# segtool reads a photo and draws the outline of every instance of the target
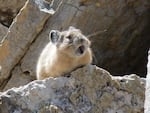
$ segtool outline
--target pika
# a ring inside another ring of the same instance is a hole
[[[37,71],[36,69],[37,75],[37,79],[41,80],[50,77],[54,77],[63,76],[63,75],[68,73],[75,69],[75,68],[89,64],[92,62],[92,52],[90,47],[91,43],[88,38],[84,35],[82,33],[79,29],[77,29],[74,27],[70,26],[68,30],[60,32],[61,31],[55,30],[51,30],[49,34],[49,39],[50,41],[43,50],[38,60],[37,67]]]

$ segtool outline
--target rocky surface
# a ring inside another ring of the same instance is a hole
[[[149,113],[150,111],[150,51],[149,49],[148,58],[147,71],[146,84],[146,88],[145,97],[146,95],[145,100],[145,113]]]
[[[28,0],[25,5],[14,20],[7,33],[7,34],[3,40],[2,44],[0,47],[0,65],[2,66],[2,70],[0,78],[0,82],[1,86],[0,87],[2,87],[5,85],[5,81],[9,76],[10,78],[10,73],[14,67],[21,59],[25,54],[29,47],[34,41],[35,37],[41,32],[45,23],[50,16],[50,13],[46,14],[45,12],[41,11],[40,6],[44,3],[42,2],[41,4],[40,0]],[[57,1],[54,5],[55,8],[60,1]],[[50,10],[52,9],[48,9],[48,11]],[[54,12],[53,13],[54,15]]]
[[[51,1],[52,0],[46,0],[50,2],[50,3],[46,2],[42,0],[27,0],[26,4],[25,1],[12,0],[10,4],[6,4],[9,0],[2,0],[0,3],[0,10],[4,9],[6,8],[2,7],[8,5],[7,9],[11,8],[14,9],[19,8],[25,3],[24,7],[20,11],[9,28],[7,34],[3,43],[0,47],[0,64],[2,68],[0,79],[0,90],[6,90],[15,86],[24,85],[33,80],[35,75],[37,59],[38,59],[39,55],[44,47],[48,42],[48,35],[50,30],[54,29],[63,30],[67,29],[71,25],[76,27],[83,31],[83,34],[88,35],[92,34],[98,31],[102,31],[107,30],[103,32],[91,37],[89,38],[92,42],[92,48],[94,55],[94,64],[106,69],[113,75],[123,75],[127,74],[134,73],[140,76],[146,76],[147,53],[149,46],[150,40],[149,35],[150,25],[149,0],[119,0],[121,1],[113,0],[64,0],[61,6],[57,8],[62,1],[63,0],[54,0],[54,3],[50,5]],[[51,6],[55,8],[51,11]],[[1,18],[2,13],[0,13]],[[57,10],[55,13],[55,9]]]
[[[6,34],[8,30],[8,28],[4,26],[1,24],[0,25],[0,43]]]
[[[19,86],[27,84],[35,79],[35,78],[31,76],[30,77],[28,73],[22,73],[22,72],[19,66],[15,67],[15,68],[12,73],[12,76],[7,83],[3,90],[5,91],[12,87],[19,87]]]
[[[136,75],[127,75],[123,77],[115,77],[111,76],[108,72],[100,68],[93,65],[91,65],[78,69],[70,74],[70,77],[49,78],[45,80],[37,80],[30,83],[24,86],[17,88],[13,88],[6,91],[0,94],[0,102],[1,100],[0,109],[0,113],[144,113],[144,100],[145,82]]]
[[[135,73],[141,76],[146,76],[147,53],[150,41],[149,35],[150,25],[150,7],[148,0],[119,0],[121,1],[113,0],[69,0],[54,0],[53,2],[50,0],[42,1],[44,0],[10,0],[2,0],[0,3],[0,41],[3,39],[2,43],[0,43],[0,90],[5,91],[0,93],[0,113],[49,113],[47,112],[56,113],[90,113],[144,113],[145,85],[145,81],[134,74],[128,75],[125,74]],[[94,64],[107,69],[112,75],[111,75],[106,71],[96,66],[88,66],[79,69],[71,73],[70,77],[65,77],[51,78],[40,81],[34,81],[37,60],[43,48],[48,42],[48,35],[51,29],[65,30],[72,25],[81,30],[87,36],[91,35],[90,39],[92,43],[92,47],[94,55]],[[147,81],[146,89],[147,87],[146,93],[145,112],[147,113],[150,111],[149,92],[149,85]],[[149,70],[148,68],[147,80],[149,82]],[[113,75],[126,75],[122,77],[116,76],[115,78]],[[92,36],[93,32],[96,34]],[[20,87],[18,88],[11,88],[13,87]],[[101,31],[101,33],[95,33]]]
[[[12,22],[14,18],[15,18],[19,11],[24,5],[27,0],[10,0],[12,1],[8,0],[0,0],[0,23],[1,23],[6,26],[9,27]]]
[[[147,5],[149,1],[137,0],[128,1],[124,0],[117,1],[107,0],[109,1],[103,0],[96,0],[92,1],[88,0],[85,0],[81,3],[82,0],[76,0],[74,1],[66,0],[62,5],[56,14],[49,18],[43,30],[37,37],[35,41],[22,59],[21,68],[23,72],[28,72],[32,75],[35,75],[35,70],[37,59],[41,51],[48,42],[48,34],[50,30],[54,29],[63,30],[68,29],[68,26],[72,25],[81,30],[83,34],[88,35],[98,31],[102,31],[107,29],[107,32],[102,33],[95,36],[91,38],[92,44],[92,48],[94,53],[95,59],[95,64],[106,69],[114,75],[122,75],[131,73],[135,73],[141,76],[145,76],[146,74],[147,53],[149,46],[150,41],[149,34],[150,25],[149,20],[149,14]]]

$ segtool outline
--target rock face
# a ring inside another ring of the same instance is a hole
[[[1,41],[7,32],[8,28],[4,26],[1,24],[0,25],[0,43]]]
[[[1,23],[6,26],[10,26],[10,25],[12,22],[14,18],[18,13],[19,11],[24,5],[27,0],[10,0],[12,1],[8,0],[1,0],[0,3],[0,23]]]
[[[92,65],[78,69],[70,74],[70,77],[49,78],[45,80],[37,80],[32,82],[27,85],[17,88],[12,88],[7,91],[0,94],[1,101],[0,108],[0,112],[3,113],[58,113],[144,113],[144,89],[145,85],[144,81],[135,75],[127,75],[123,77],[115,77],[111,76],[108,72],[102,69]]]
[[[145,113],[149,113],[150,111],[150,51],[149,49],[148,58],[147,71],[146,85],[146,89],[145,96],[146,94],[145,101]]]
[[[134,73],[144,76],[146,73],[147,53],[150,41],[149,35],[150,25],[149,0],[119,0],[121,1],[113,0],[71,0],[63,0],[54,0],[54,3],[49,0],[45,0],[49,2],[41,0],[22,0],[23,1],[15,0],[10,1],[8,0],[2,0],[0,3],[0,42],[4,37],[4,39],[0,46],[0,90],[6,91],[1,93],[0,94],[0,113],[80,113],[144,113],[145,85],[145,81],[134,74],[121,77],[117,76],[115,77],[111,75],[106,71],[98,67],[92,65],[81,68],[71,73],[69,77],[50,78],[42,81],[33,81],[35,74],[35,70],[37,60],[41,51],[48,42],[48,35],[50,30],[54,29],[63,30],[67,29],[71,25],[79,29],[87,36],[99,31],[107,31],[91,36],[90,38],[94,55],[95,64],[104,68],[111,72],[114,75]],[[147,81],[147,84],[145,109],[146,113],[150,112],[149,91],[149,85]],[[149,82],[149,70],[148,68],[147,80]],[[15,86],[20,88],[11,88]],[[10,28],[4,27],[3,25],[7,26]]]
[[[114,75],[122,75],[131,73],[135,73],[141,76],[145,76],[146,74],[147,53],[149,46],[150,41],[149,34],[150,25],[149,20],[149,14],[147,5],[149,1],[137,0],[127,1],[123,0],[119,1],[105,0],[82,0],[77,0],[73,1],[67,0],[62,5],[56,14],[49,18],[43,30],[37,37],[35,41],[22,59],[21,66],[22,71],[31,73],[29,75],[35,75],[35,70],[37,59],[41,51],[48,42],[48,35],[50,30],[54,29],[63,30],[67,29],[71,25],[82,30],[84,35],[88,35],[98,31],[102,31],[107,29],[107,32],[102,33],[95,36],[91,37],[92,44],[92,48],[94,53],[95,59],[95,64],[106,69]]]
[[[46,13],[41,11],[40,6],[43,2],[41,4],[40,0],[28,0],[26,3],[24,8],[22,8],[22,9],[14,20],[7,33],[0,47],[0,65],[2,66],[2,70],[0,78],[0,84],[2,84],[0,87],[3,87],[3,83],[5,86],[5,82],[4,82],[10,75],[10,73],[12,69],[21,59],[25,54],[29,47],[29,45],[31,45],[35,38],[38,34],[42,30],[45,23],[50,16],[50,14],[46,14]],[[58,6],[56,4],[52,6],[54,7]],[[58,2],[59,4],[59,1],[55,2],[57,3]]]
[[[95,66],[88,66],[79,69],[71,73],[70,77],[49,78],[45,80],[29,82],[33,80],[35,75],[36,62],[43,48],[48,42],[48,35],[51,29],[65,30],[71,25],[81,30],[87,36],[97,32],[106,30],[107,31],[91,36],[90,38],[94,55],[95,64],[106,69],[115,75],[135,73],[143,77],[146,73],[147,53],[150,41],[149,35],[150,25],[149,0],[92,0],[62,0],[54,0],[54,4],[51,0],[45,0],[49,2],[41,0],[22,0],[23,1],[15,0],[10,1],[8,0],[2,0],[0,3],[0,21],[3,25],[0,24],[0,42],[4,35],[6,36],[0,46],[0,90],[6,91],[1,93],[0,94],[0,113],[49,113],[47,112],[56,113],[144,113],[145,85],[145,81],[134,74],[121,77],[114,77],[104,70]],[[146,113],[150,112],[149,95],[149,84],[147,83],[146,99],[145,108]],[[149,81],[149,68],[148,70],[147,81]],[[9,26],[9,29],[2,25]],[[14,17],[15,17],[13,23],[11,23]],[[15,86],[20,88],[11,88]],[[24,85],[26,86],[19,87],[19,86]]]

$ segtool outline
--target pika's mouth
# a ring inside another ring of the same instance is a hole
[[[82,45],[78,47],[76,52],[77,52],[78,55],[82,55],[85,51],[85,46]]]

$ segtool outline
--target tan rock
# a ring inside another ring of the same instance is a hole
[[[34,40],[38,34],[42,30],[45,23],[48,18],[49,18],[50,14],[47,14],[39,10],[40,7],[38,6],[43,4],[42,3],[38,4],[36,2],[38,1],[34,0],[28,0],[25,5],[24,7],[17,16],[13,22],[13,24],[11,25],[7,34],[4,41],[3,42],[2,46],[0,46],[0,65],[2,66],[2,70],[0,78],[0,84],[3,84],[8,77],[10,76],[10,72],[14,67],[20,60],[24,55],[29,48],[29,46]],[[53,6],[57,6],[56,4]],[[50,8],[49,9],[50,11]]]
[[[10,25],[12,22],[14,18],[15,18],[19,11],[24,5],[27,0],[10,0],[12,1],[8,0],[1,0],[0,3],[0,22],[4,24],[3,25],[7,26],[11,26]]]
[[[3,44],[3,51],[1,47],[2,46],[1,43],[6,34],[7,34],[8,28],[4,26],[1,24],[0,25],[0,52],[1,50],[0,57],[0,61],[4,60],[6,55],[8,55],[9,51],[8,50],[8,45],[7,47],[8,43],[7,41],[5,44],[4,46]],[[0,62],[0,64],[1,64],[1,63]]]
[[[57,113],[144,113],[144,98],[143,96],[145,92],[145,85],[144,81],[137,76],[130,75],[123,77],[114,77],[104,70],[95,66],[92,65],[81,68],[77,69],[77,70],[71,73],[70,77],[65,77],[49,78],[45,80],[37,80],[30,83],[24,86],[17,88],[13,88],[0,94],[2,104],[0,104],[0,112],[8,111],[4,113],[9,113],[13,111],[20,113],[33,113],[31,112],[44,113],[48,112]],[[121,86],[118,88],[115,84],[119,84]],[[131,87],[130,84],[134,84]],[[135,84],[136,86],[138,88],[135,88]]]
[[[6,34],[8,30],[8,28],[4,26],[1,24],[0,25],[0,43]]]
[[[12,72],[12,76],[11,77],[7,83],[4,89],[2,90],[5,91],[13,87],[17,87],[25,85],[34,80],[35,78],[32,77],[28,74],[30,73],[22,73],[22,72],[19,66],[15,67],[15,68]]]

